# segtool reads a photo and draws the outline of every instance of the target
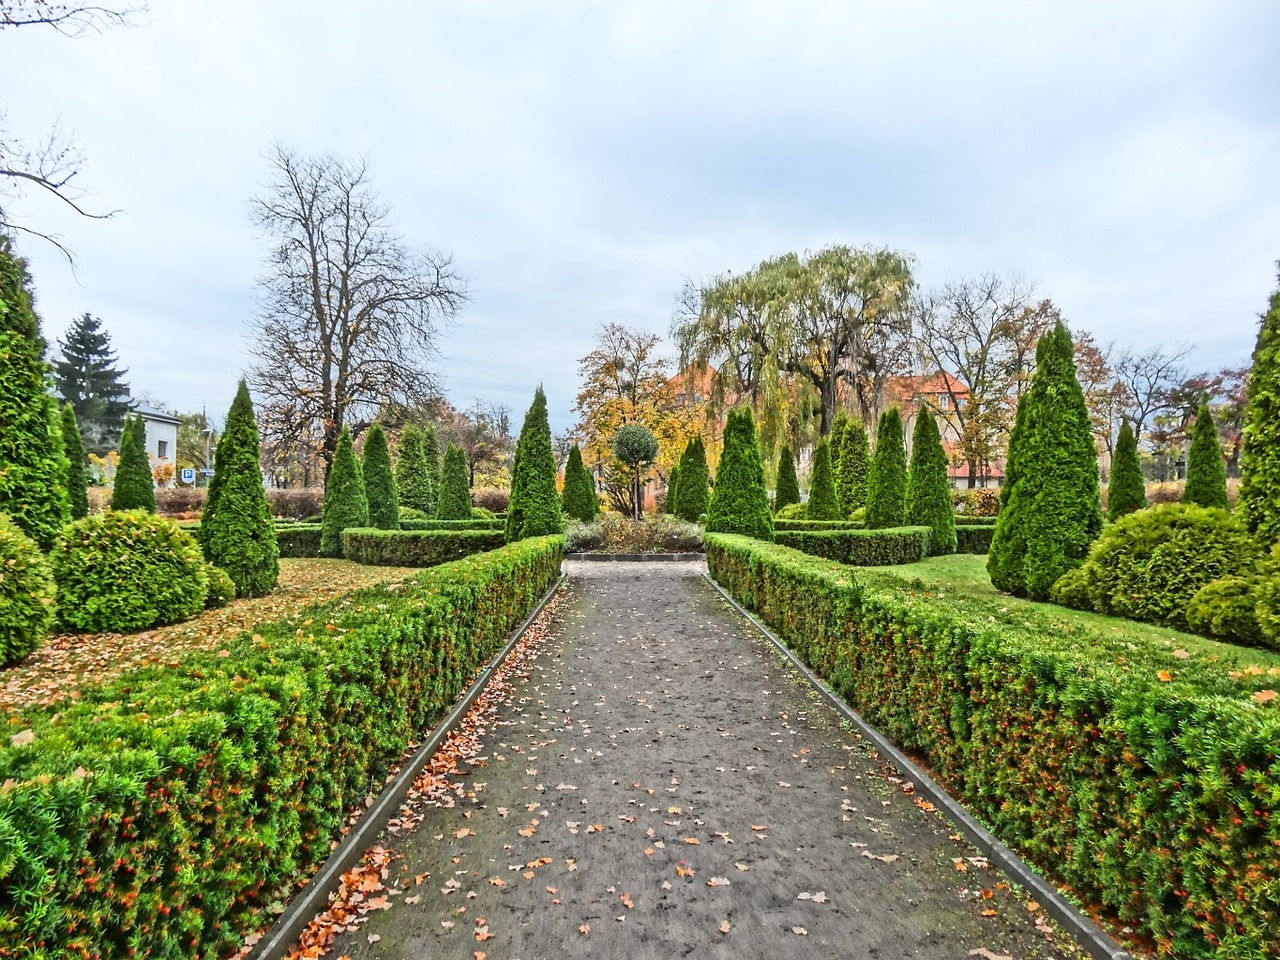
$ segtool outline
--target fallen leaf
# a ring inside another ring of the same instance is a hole
[[[749,865],[741,862],[736,862],[735,867],[740,871],[745,872],[750,870]]]
[[[457,839],[463,839],[470,836],[476,836],[477,834],[469,828],[463,827],[454,832],[454,837]]]
[[[499,877],[491,877],[488,881],[492,886],[501,888],[506,886],[506,882]]]
[[[865,849],[861,851],[863,857],[885,863],[892,863],[901,858],[897,855],[886,855],[878,856]],[[957,866],[957,870],[961,872],[965,872],[965,867],[961,862]]]
[[[1192,655],[1184,649],[1175,649],[1172,655],[1179,659],[1186,659]]]
[[[713,877],[707,881],[707,887],[726,887],[731,885],[731,883],[727,878],[721,877]]]
[[[1253,700],[1260,703],[1265,703],[1270,702],[1276,699],[1278,695],[1275,690],[1267,689],[1255,692],[1252,697]]]
[[[1161,670],[1157,672],[1157,678],[1163,682],[1170,682],[1173,678],[1169,670]]]
[[[805,928],[798,926],[794,926],[790,929],[792,933],[799,936],[807,936],[809,932]]]
[[[487,960],[487,954],[485,951],[477,950],[473,952],[473,960]]]
[[[981,911],[981,916],[986,917],[994,917],[998,915],[998,912],[994,909],[988,908]]]
[[[695,837],[686,837],[683,842],[689,845],[700,845],[700,840]]]
[[[619,898],[623,905],[628,909],[634,909],[634,902],[628,893],[622,893]]]
[[[367,941],[371,944],[379,942],[381,939],[381,935],[374,933],[370,933],[367,937]]]
[[[753,831],[764,831],[769,828],[765,825],[752,824],[749,828]]]
[[[35,739],[35,735],[32,729],[29,728],[10,736],[10,742],[12,746],[16,747],[30,744]]]
[[[721,921],[718,928],[720,933],[724,934],[728,934],[731,928],[730,921],[726,919]]]
[[[591,931],[590,924],[584,923],[579,926],[579,933],[582,935],[589,935]]]
[[[643,854],[646,856],[653,856],[656,850],[652,847],[648,847],[643,850]]]

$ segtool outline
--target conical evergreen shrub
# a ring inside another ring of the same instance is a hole
[[[1145,483],[1141,469],[1136,440],[1129,423],[1126,419],[1122,424],[1116,443],[1108,489],[1107,506],[1107,519],[1114,521],[1125,515],[1146,507]]]
[[[349,431],[345,426],[339,437],[326,485],[322,516],[320,556],[339,557],[343,555],[342,532],[348,528],[369,526],[369,511],[365,485]]]
[[[843,513],[838,501],[831,461],[832,448],[828,440],[824,439],[819,441],[815,450],[811,475],[809,498],[806,510],[806,519],[830,521],[843,519]]]
[[[594,480],[584,464],[579,446],[575,443],[570,451],[565,469],[564,485],[562,499],[562,507],[564,516],[588,523],[592,522],[599,514],[599,502],[595,492]]]
[[[710,480],[705,448],[701,436],[696,436],[687,444],[679,465],[680,480],[677,495],[676,515],[690,523],[699,523],[707,512],[711,494],[709,484]]]
[[[444,452],[440,448],[437,432],[433,426],[428,425],[423,428],[423,449],[426,462],[429,481],[430,498],[430,505],[429,514],[435,515],[437,511],[442,481],[442,472]]]
[[[67,484],[71,520],[79,519],[88,515],[88,501],[87,490],[89,477],[87,456],[73,407],[69,404],[64,404],[61,409],[61,434],[68,463]]]
[[[149,458],[145,449],[145,422],[138,416],[128,416],[125,421],[110,506],[112,510],[142,509],[152,513],[156,513],[156,502]]]
[[[470,492],[468,466],[464,450],[450,443],[445,454],[437,507],[436,518],[443,520],[461,520],[470,519],[472,503]]]
[[[255,414],[245,381],[241,380],[227,416],[225,427],[217,445],[214,475],[209,488],[199,530],[199,539],[206,560],[224,571],[233,581],[237,597],[256,597],[269,593],[278,584],[279,554],[274,521],[266,494],[260,463],[260,443]]]
[[[664,509],[665,514],[676,515],[679,475],[679,466],[678,464],[671,467],[668,477]]]
[[[1102,525],[1096,448],[1082,390],[1077,379],[1071,337],[1061,321],[1037,345],[1037,371],[1019,404],[1016,426],[1010,443],[1005,487],[987,564],[994,586],[1006,592],[1039,600],[1049,599],[1051,587],[1060,576],[1082,564]]]
[[[1241,456],[1241,481],[1238,496],[1238,510],[1241,518],[1260,543],[1268,546],[1280,540],[1280,288],[1271,296],[1268,311],[1262,316],[1249,375],[1243,433],[1243,450]]]
[[[849,434],[852,424],[847,414],[842,410],[836,417],[829,437],[830,453],[829,459],[833,485],[840,514],[839,519],[845,519],[851,514],[854,508],[849,505],[851,490],[848,484],[843,481],[840,465],[846,455],[850,438]]]
[[[415,424],[407,424],[402,431],[399,443],[395,474],[397,495],[400,506],[419,510],[429,516],[434,514],[432,479],[429,468],[423,432]]]
[[[772,516],[769,509],[762,458],[758,444],[753,415],[749,407],[740,407],[730,411],[724,433],[723,448],[717,470],[715,486],[707,508],[706,531],[739,534],[766,540],[773,540]]]
[[[1216,424],[1207,402],[1202,402],[1199,408],[1193,430],[1187,465],[1187,475],[1182,502],[1197,504],[1201,506],[1228,509],[1228,504],[1225,466]]]
[[[878,424],[876,444],[867,485],[866,526],[870,529],[902,526],[906,520],[907,466],[903,425],[899,409],[895,407],[881,415]]]
[[[836,477],[837,496],[846,517],[852,516],[854,511],[867,506],[868,487],[871,463],[870,447],[865,425],[859,420],[848,420],[844,431],[838,460],[832,461]]]
[[[778,462],[774,509],[775,513],[788,505],[801,503],[799,484],[793,455],[789,446],[784,444],[781,449]]]
[[[540,385],[535,392],[535,398],[525,417],[517,444],[513,468],[511,495],[507,510],[506,535],[508,543],[531,537],[561,534],[564,529],[559,496],[556,489],[556,470],[545,395]]]
[[[928,526],[932,529],[930,548],[931,556],[956,553],[957,539],[950,481],[947,472],[948,462],[936,420],[931,412],[922,408],[918,414],[914,430],[907,493],[907,511],[906,520],[909,525]]]
[[[369,509],[369,522],[372,527],[385,530],[400,530],[398,494],[385,432],[380,424],[375,423],[370,428],[365,440],[362,459],[362,469]]]

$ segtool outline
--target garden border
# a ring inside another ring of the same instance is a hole
[[[705,560],[705,553],[673,553],[627,554],[578,552],[563,554],[563,560],[575,560],[605,562],[615,561],[638,562],[689,562]]]
[[[559,590],[567,577],[563,571],[509,639],[504,647],[483,670],[451,712],[438,724],[391,781],[384,786],[377,799],[287,906],[284,912],[246,956],[246,960],[282,960],[315,916],[323,911],[331,893],[338,889],[342,875],[360,859],[387,823],[399,810],[417,776],[442,746],[446,738],[461,721],[525,632]]]
[[[758,629],[806,679],[821,696],[862,734],[884,758],[912,780],[916,790],[958,826],[960,830],[993,864],[1006,872],[1013,880],[1026,889],[1043,905],[1045,912],[1061,925],[1095,960],[1133,960],[1132,955],[1116,944],[1106,932],[1083,913],[1010,848],[1001,842],[944,789],[856,711],[837,696],[760,620],[739,603],[708,573],[703,577],[731,606]]]

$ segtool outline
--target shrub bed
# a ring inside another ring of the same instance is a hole
[[[411,531],[448,531],[481,530],[491,531],[504,529],[504,519],[492,518],[476,518],[471,519],[453,520],[402,518],[400,524],[402,530]]]
[[[1280,657],[1192,638],[1136,643],[1125,632],[1061,619],[1052,607],[954,595],[924,596],[919,582],[888,571],[860,572],[745,537],[707,536],[708,565],[714,578],[772,627],[847,701],[905,748],[922,755],[941,781],[1000,836],[1086,903],[1101,903],[1154,940],[1162,954],[1223,960],[1259,960],[1271,954],[1280,917],[1275,891],[1280,883],[1280,700],[1273,700]]]
[[[780,531],[775,534],[776,542],[805,553],[842,563],[858,566],[875,566],[913,563],[925,559],[928,555],[931,531],[929,527],[896,527],[871,530],[856,529],[838,530],[821,530],[808,532]]]
[[[355,528],[343,531],[343,552],[346,559],[363,564],[415,567],[435,566],[477,553],[497,549],[507,543],[503,530],[465,530],[387,531],[370,528]]]
[[[12,956],[54,958],[93,956],[213,957],[234,954],[243,932],[264,922],[267,905],[328,853],[348,810],[445,711],[558,575],[561,539],[539,538],[422,573],[401,585],[358,591],[245,634],[218,653],[195,655],[180,665],[144,669],[85,693],[79,702],[25,715],[23,735],[0,742],[0,860],[0,933]]]
[[[957,547],[957,553],[964,553],[985,555],[989,552],[994,532],[994,524],[958,524],[956,525]]]
[[[848,520],[819,520],[797,519],[781,519],[774,517],[774,531],[794,531],[799,532],[825,530],[841,530],[860,529],[863,524]]]

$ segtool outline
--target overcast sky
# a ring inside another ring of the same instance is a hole
[[[38,197],[15,208],[29,226],[59,233],[77,255],[74,272],[49,245],[24,239],[46,335],[52,342],[85,310],[102,318],[134,389],[171,408],[224,414],[251,353],[246,329],[264,249],[248,221],[246,197],[268,177],[264,154],[274,140],[299,150],[366,156],[407,241],[452,253],[473,300],[441,345],[448,395],[462,407],[478,397],[511,405],[517,426],[538,382],[546,384],[554,431],[571,424],[578,365],[600,324],[612,321],[665,333],[683,280],[748,268],[766,256],[838,243],[886,245],[913,254],[925,286],[987,269],[1033,279],[1076,329],[1138,347],[1194,341],[1196,368],[1246,363],[1280,256],[1280,5],[1273,0],[1197,2],[802,2],[599,0],[595,2],[373,3],[153,0],[137,25],[71,39],[34,27],[0,32],[0,98],[12,133],[37,140],[58,120],[84,152],[88,206],[122,211],[109,221],[80,220]]]

